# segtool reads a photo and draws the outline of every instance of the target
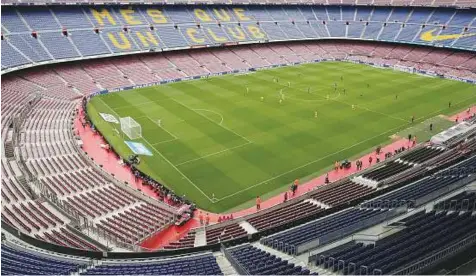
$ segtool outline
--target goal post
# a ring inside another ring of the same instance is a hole
[[[133,118],[129,117],[122,117],[124,118],[120,118],[121,131],[128,136],[128,138],[132,140],[134,139],[138,139],[142,137],[142,132],[141,125],[134,120]]]

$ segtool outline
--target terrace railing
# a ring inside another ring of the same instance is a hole
[[[231,254],[228,250],[222,243],[221,246],[221,251],[227,259],[235,269],[238,273],[240,275],[250,275],[250,274],[246,268],[241,265]],[[235,248],[238,248],[247,245],[246,243],[245,245],[241,245]]]

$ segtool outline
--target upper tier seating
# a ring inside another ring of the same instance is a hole
[[[169,259],[163,259],[140,261],[129,261],[118,264],[118,262],[108,263],[107,262],[79,274],[82,275],[223,275],[214,256],[207,252],[206,254],[194,255]]]
[[[2,61],[2,69],[49,60],[57,60],[118,53],[187,47],[197,45],[218,45],[229,42],[256,41],[278,41],[294,39],[345,38],[391,41],[432,45],[476,50],[476,24],[474,11],[460,11],[453,9],[420,8],[352,7],[341,8],[337,6],[263,7],[230,6],[217,8],[203,7],[170,6],[164,7],[136,6],[127,8],[127,13],[118,8],[85,6],[57,8],[43,7],[36,9],[25,7],[3,7],[2,12]],[[210,66],[200,67],[187,67],[197,69],[196,73],[220,72],[230,67],[210,60]],[[277,59],[283,59],[278,55],[268,57],[270,63],[277,63]],[[149,72],[145,75],[145,80],[156,79]],[[298,57],[292,55],[287,58],[293,62],[299,61]],[[191,25],[192,22],[199,22],[202,26]],[[230,60],[235,65],[241,63]],[[413,56],[420,59],[425,56]]]
[[[299,266],[295,266],[294,264],[289,262],[269,253],[255,247],[249,244],[229,249],[228,250],[232,258],[240,265],[251,275],[279,275],[277,274],[286,275],[309,275],[310,271]]]
[[[476,7],[476,4],[471,0],[374,0],[312,0],[311,2],[318,5],[336,4],[355,5],[365,6],[373,4],[378,4],[384,6],[394,5],[396,6],[439,7],[437,6],[446,7],[451,6],[468,8],[469,7]],[[175,4],[181,4],[190,3],[195,4],[202,3],[227,4],[231,3],[236,4],[247,4],[248,2],[241,0],[233,0],[229,2],[220,0],[214,0],[212,1],[205,1],[195,2],[181,1],[177,2],[165,1],[162,3]],[[52,0],[29,0],[25,1],[17,0],[6,0],[2,3],[15,4],[33,3],[37,4],[42,3],[65,3],[69,4],[73,0],[57,0],[53,2]],[[289,0],[283,1],[278,0],[262,1],[263,0],[255,2],[258,4],[279,4],[286,3],[291,4],[302,3],[307,4],[310,2],[306,2],[297,0]],[[123,4],[130,4],[130,2],[123,0],[116,0],[111,2]],[[94,0],[82,1],[88,3],[95,3]],[[352,15],[351,13],[347,12],[347,16]],[[183,17],[188,18],[187,16],[181,15]],[[291,14],[289,10],[287,14]],[[364,9],[361,6],[360,9]]]

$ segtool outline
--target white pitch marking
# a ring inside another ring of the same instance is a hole
[[[182,177],[188,181],[190,183],[207,198],[210,202],[215,203],[215,201],[213,200],[205,193],[191,180],[182,172],[171,162],[161,153],[151,144],[146,140],[148,139],[143,138],[144,141],[156,152],[168,163],[178,172],[182,175]]]
[[[219,113],[211,110],[205,109],[193,109],[196,111],[205,111],[219,115],[221,118],[221,120],[219,124],[220,126],[223,123],[224,119],[224,117]]]
[[[288,171],[281,174],[268,179],[253,185],[239,191],[216,200],[216,202],[220,202],[224,199],[234,196],[252,188],[259,186],[280,177],[304,167],[317,162],[339,153],[350,149],[361,144],[388,133],[407,125],[408,124],[405,124],[384,132],[362,141],[352,145],[348,147],[327,155],[318,159],[309,162],[305,164]]]
[[[215,203],[215,200],[213,200],[206,194],[191,180],[182,172],[172,163],[161,153],[146,139],[143,137],[141,138],[156,152],[180,174],[181,174],[184,179],[185,179],[190,183],[207,198],[210,202]],[[120,117],[118,113],[115,111],[106,103],[100,98],[99,98],[103,104],[107,106],[112,112],[116,114],[116,116]]]
[[[193,109],[178,101],[172,98],[170,98],[170,99],[183,106],[199,115],[204,118],[211,122],[212,122],[225,129],[231,132],[245,140],[250,143],[252,143],[252,141],[251,141],[245,137],[226,127],[217,123],[205,116],[201,114]]]
[[[180,166],[189,163],[205,158],[212,156],[228,151],[245,146],[249,144],[251,144],[251,142],[246,142],[248,143],[243,144],[233,147],[229,148],[216,152],[202,156],[198,158],[193,159],[177,164],[176,165],[176,166]]]
[[[178,139],[178,137],[173,134],[160,125],[158,123],[148,116],[146,116],[148,119],[154,123],[159,127],[165,131],[170,135],[176,139]]]
[[[165,143],[172,142],[178,140],[178,138],[174,138],[172,139],[171,139],[159,142],[152,144],[153,146]]]

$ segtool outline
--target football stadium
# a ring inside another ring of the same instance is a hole
[[[472,0],[202,0],[155,1],[41,0],[3,0],[1,6],[1,120],[2,132],[1,179],[1,275],[448,275],[476,274],[476,2]]]

